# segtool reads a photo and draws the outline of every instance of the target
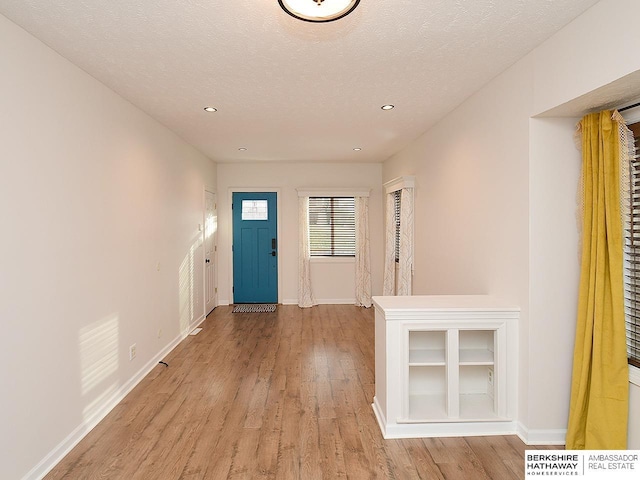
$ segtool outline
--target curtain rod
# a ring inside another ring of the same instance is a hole
[[[625,111],[636,107],[640,106],[640,102],[634,104],[618,109],[619,112]]]

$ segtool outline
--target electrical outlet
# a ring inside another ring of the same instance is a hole
[[[494,380],[494,372],[492,368],[489,368],[488,371],[488,384],[491,386],[493,386]]]
[[[133,360],[136,356],[136,345],[135,343],[130,346],[130,360]]]
[[[162,328],[158,329],[157,334],[157,338],[161,338],[163,333],[162,329],[160,329]]]

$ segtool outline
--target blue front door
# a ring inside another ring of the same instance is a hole
[[[277,196],[275,192],[253,193],[234,192],[232,196],[233,226],[233,293],[234,303],[277,303],[278,299],[277,283],[278,279],[277,260],[278,249],[277,236],[277,210],[276,206]]]

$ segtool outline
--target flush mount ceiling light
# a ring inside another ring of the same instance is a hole
[[[217,109],[213,107],[208,106],[203,109],[207,112],[216,112],[217,110]]]
[[[395,108],[395,106],[390,104],[386,104],[381,107],[382,110],[390,110],[394,108]]]
[[[360,0],[278,0],[278,2],[285,12],[294,17],[301,20],[311,22],[328,22],[337,20],[351,13],[359,4]]]
[[[360,151],[363,149],[359,147],[356,147],[352,149],[355,151]]]

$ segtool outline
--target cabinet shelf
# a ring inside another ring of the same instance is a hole
[[[445,366],[445,349],[414,349],[409,351],[409,366]]]
[[[494,365],[494,356],[493,351],[486,349],[461,349],[459,352],[459,365]]]

